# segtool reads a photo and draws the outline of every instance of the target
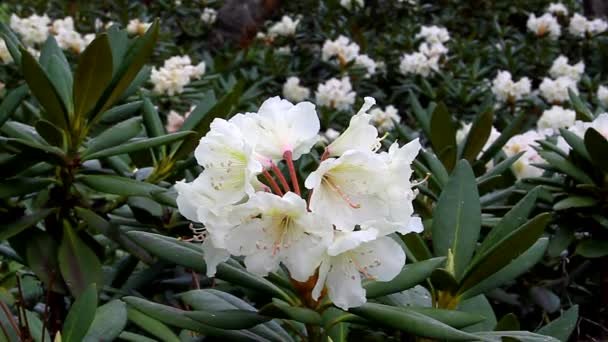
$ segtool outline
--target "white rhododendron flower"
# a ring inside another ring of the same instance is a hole
[[[53,21],[50,29],[53,34],[58,34],[62,31],[75,31],[74,22],[72,17],[70,16],[69,16],[62,19],[57,19]]]
[[[561,103],[569,100],[569,96],[568,89],[571,89],[574,93],[578,94],[578,89],[576,83],[576,81],[569,77],[562,76],[554,80],[549,78],[544,78],[539,87],[540,94],[547,102],[552,103]]]
[[[334,78],[330,79],[324,83],[319,85],[315,93],[316,103],[317,105],[342,110],[347,110],[351,108],[355,101],[356,94],[353,90],[349,77],[343,77],[340,79]]]
[[[354,60],[359,54],[360,47],[355,43],[350,41],[346,36],[341,35],[335,40],[328,40],[323,44],[322,51],[322,58],[324,61],[328,61],[335,56],[341,64],[345,64]]]
[[[436,26],[422,26],[419,32],[415,37],[417,39],[424,39],[427,43],[434,44],[441,44],[446,42],[450,40],[449,32],[444,28]]]
[[[166,94],[170,96],[182,93],[185,86],[189,84],[191,80],[200,78],[204,74],[206,66],[204,62],[201,62],[197,65],[192,65],[189,56],[175,56],[165,60],[163,67],[158,69],[154,67],[151,72],[150,80],[154,85],[154,92],[161,94]]]
[[[382,281],[389,281],[400,273],[405,262],[405,254],[402,248],[392,238],[384,236],[377,237],[378,231],[372,229],[352,232],[337,232],[333,242],[329,247],[319,269],[319,276],[312,293],[313,299],[318,299],[322,290],[326,285],[330,297],[335,305],[345,310],[362,305],[366,302],[366,292],[361,283],[361,276],[371,280]]]
[[[36,44],[41,44],[48,38],[50,19],[47,15],[39,16],[34,14],[26,18],[21,18],[14,14],[12,14],[10,20],[10,28],[20,36],[24,45],[30,47]]]
[[[569,29],[570,34],[576,37],[583,38],[587,36],[591,36],[605,32],[608,28],[608,23],[601,19],[588,20],[587,18],[577,13],[576,12],[570,20]]]
[[[392,105],[388,105],[384,110],[377,108],[370,111],[371,117],[371,123],[377,128],[380,133],[390,132],[395,127],[395,123],[400,123],[401,119],[396,108]]]
[[[568,65],[568,57],[561,55],[555,59],[549,71],[550,75],[554,78],[564,77],[568,77],[576,81],[580,81],[582,75],[585,69],[585,65],[583,61],[573,65]]]
[[[545,110],[542,114],[537,123],[537,127],[540,129],[548,129],[557,130],[560,128],[565,128],[569,127],[573,125],[576,119],[576,112],[572,110],[565,109],[560,106],[552,106],[551,109]]]
[[[569,12],[567,8],[564,4],[560,3],[551,3],[548,8],[547,11],[555,15],[567,16]]]
[[[415,216],[412,202],[417,193],[411,180],[413,161],[421,148],[417,139],[401,147],[395,142],[386,152],[379,152],[378,130],[369,123],[372,116],[367,113],[376,101],[368,97],[343,134],[329,130],[322,134],[333,140],[320,158],[318,167],[304,181],[307,193],[302,193],[294,161],[310,152],[319,135],[320,124],[314,106],[307,102],[293,104],[276,96],[265,101],[256,113],[238,114],[229,120],[216,118],[194,152],[197,162],[205,169],[192,183],[179,182],[175,185],[179,210],[186,219],[204,224],[204,228],[192,228],[196,241],[202,242],[208,277],[214,276],[218,265],[233,256],[242,256],[247,271],[263,277],[283,266],[295,282],[311,282],[307,290],[315,301],[325,294],[338,306],[345,309],[362,305],[366,300],[361,276],[378,281],[389,281],[400,273],[405,263],[405,252],[388,234],[418,232],[423,230],[421,220]],[[288,178],[284,175],[278,163],[287,163]]]
[[[498,100],[502,102],[510,102],[520,100],[531,92],[531,81],[526,77],[521,78],[518,82],[513,82],[511,74],[507,71],[499,71],[492,83],[492,91]]]
[[[214,8],[205,7],[201,15],[201,19],[205,24],[209,25],[213,24],[216,21],[217,17],[217,12]]]
[[[528,30],[532,32],[537,36],[542,37],[547,35],[552,39],[557,39],[561,34],[561,28],[557,20],[551,13],[546,13],[539,17],[534,14],[530,14],[527,22],[527,26]]]
[[[532,165],[535,163],[541,163],[544,161],[533,147],[537,145],[536,140],[545,140],[545,135],[536,131],[529,131],[523,134],[517,135],[510,138],[503,148],[503,150],[508,158],[520,152],[524,152],[524,154],[513,164],[512,169],[515,176],[519,179],[533,177],[538,177],[542,175],[543,170]]]
[[[280,21],[272,25],[268,30],[268,34],[270,37],[285,36],[293,36],[295,33],[300,20],[299,19],[293,20],[291,17],[284,15]]]
[[[167,116],[167,122],[165,127],[168,133],[173,133],[178,131],[181,127],[185,121],[186,118],[188,117],[195,107],[193,105],[183,116],[173,110],[171,110]]]
[[[283,86],[283,92],[282,90],[283,95],[287,100],[295,102],[300,102],[309,97],[310,95],[310,89],[300,85],[300,78],[293,76],[287,79]]]
[[[126,29],[129,34],[136,35],[143,35],[148,29],[151,25],[151,23],[149,23],[143,22],[136,18],[137,19],[131,19],[128,24],[126,28]]]
[[[356,6],[361,8],[364,7],[364,0],[340,0],[340,5],[345,8],[349,10],[353,9]]]
[[[425,42],[419,45],[419,51],[429,58],[436,57],[440,57],[448,53],[448,49],[441,43],[434,43],[430,44]]]
[[[14,60],[13,59],[4,40],[0,38],[0,62],[6,64],[10,63]]]
[[[608,105],[608,87],[602,85],[600,86],[599,87],[597,93],[598,100],[602,106],[607,107]],[[1,55],[1,45],[0,47],[0,57]]]
[[[605,138],[608,139],[608,113],[602,113],[596,117],[592,122],[585,122],[578,120],[574,123],[575,124],[568,129],[583,139],[588,128],[593,128]]]
[[[408,54],[404,54],[401,59],[399,68],[400,72],[404,75],[413,74],[417,74],[425,77],[429,76],[431,72],[439,70],[439,60],[437,56],[433,57],[429,57],[424,54],[425,53],[419,52]]]
[[[376,73],[377,63],[371,58],[367,55],[363,54],[357,56],[355,60],[354,65],[357,66],[364,68],[366,71],[366,77],[368,77]]]

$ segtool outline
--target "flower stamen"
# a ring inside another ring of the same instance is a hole
[[[278,195],[282,197],[283,193],[279,187],[277,183],[272,176],[268,171],[269,170],[264,169],[262,173],[269,184],[273,192]]]
[[[348,195],[341,190],[339,186],[335,184],[330,180],[326,177],[324,177],[323,180],[332,190],[339,194],[342,199],[351,207],[355,209],[357,209],[361,207],[361,205],[353,202]]]
[[[293,156],[291,151],[285,151],[284,155],[284,159],[285,159],[287,164],[294,191],[297,195],[301,195],[301,194],[298,182],[297,175],[293,161]]]
[[[286,179],[279,168],[278,167],[274,162],[271,162],[271,168],[273,172],[274,172],[282,186],[285,193],[291,191],[291,190],[288,183]]]

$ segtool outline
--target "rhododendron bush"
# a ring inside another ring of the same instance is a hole
[[[421,0],[231,1],[8,1],[0,6],[0,341],[346,341],[369,340],[506,341],[599,341],[608,338],[606,317],[608,238],[608,80],[604,54],[608,53],[607,22],[599,15],[586,12],[578,1],[431,1]]]

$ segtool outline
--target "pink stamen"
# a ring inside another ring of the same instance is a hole
[[[357,209],[361,207],[361,205],[353,202],[348,195],[341,190],[340,187],[335,184],[333,184],[330,180],[324,179],[332,190],[336,191],[345,202],[351,207],[355,209]]]
[[[277,183],[272,176],[268,171],[269,170],[264,170],[262,173],[269,184],[274,193],[280,196],[283,196],[283,192],[282,192]]]
[[[324,151],[324,152],[321,157],[321,161],[322,161],[326,160],[329,156],[329,152],[330,153],[328,148],[327,147]]]
[[[289,185],[286,179],[276,164],[272,163],[271,162],[271,167],[273,171],[279,180],[282,186],[284,191],[287,192],[291,191],[291,189],[289,187]]]
[[[299,185],[295,168],[293,161],[293,156],[291,151],[285,151],[283,156],[286,161],[288,167],[291,180],[294,191],[297,195],[301,195]]]

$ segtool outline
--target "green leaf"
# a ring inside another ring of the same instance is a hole
[[[480,256],[482,256],[484,252],[494,246],[506,236],[526,222],[528,217],[535,207],[540,187],[536,187],[523,198],[508,212],[504,216],[494,228],[490,231],[477,250],[473,263],[477,262]]]
[[[128,103],[120,105],[115,106],[101,114],[100,121],[103,123],[114,124],[117,122],[126,120],[138,115],[134,114],[139,111],[142,106],[143,101],[133,101]]]
[[[401,330],[414,335],[438,339],[444,339],[458,341],[476,340],[474,336],[468,333],[453,328],[446,324],[420,313],[404,308],[398,308],[369,302],[359,307],[350,309],[349,311],[369,320],[393,328]]]
[[[53,35],[49,35],[42,48],[40,53],[39,62],[42,67],[48,71],[49,66],[53,57],[57,57],[64,65],[68,66],[69,71],[69,64],[62,50],[57,43]]]
[[[564,173],[570,176],[576,180],[582,183],[587,184],[594,184],[593,180],[585,173],[581,170],[575,165],[561,156],[554,152],[543,151],[539,151],[539,155],[544,159],[552,166]]]
[[[54,86],[68,114],[73,113],[73,104],[72,100],[73,82],[71,71],[69,65],[58,56],[52,56],[49,65],[46,69],[49,79]]]
[[[564,139],[573,150],[575,152],[584,158],[588,161],[591,161],[591,158],[588,152],[583,139],[574,133],[564,128],[560,128],[560,133]]]
[[[98,308],[95,313],[94,319],[87,332],[85,338],[81,341],[85,342],[112,341],[116,339],[126,326],[127,322],[127,313],[126,304],[119,300],[113,300]]]
[[[28,85],[24,84],[20,86],[9,91],[3,100],[0,105],[0,128],[5,123],[16,110],[23,100],[29,93]]]
[[[119,336],[119,338],[122,342],[122,340],[132,342],[157,342],[157,340],[138,334],[126,331],[123,331]],[[165,341],[170,341],[172,342],[174,340],[167,340]],[[179,340],[178,340],[174,342],[181,341]]]
[[[81,175],[76,179],[93,189],[101,192],[124,196],[148,196],[154,192],[165,191],[165,189],[159,186],[149,183],[119,176],[103,175]]]
[[[417,122],[421,127],[426,136],[431,136],[431,131],[430,124],[431,120],[426,112],[422,107],[416,97],[412,91],[410,91],[408,97],[411,108],[412,108],[412,112],[416,118]]]
[[[0,228],[0,241],[6,240],[11,237],[16,235],[26,229],[34,225],[55,211],[57,209],[51,208],[53,209],[43,209],[32,214],[26,215],[12,222],[2,224]]]
[[[585,134],[584,141],[587,150],[590,156],[590,159],[594,165],[598,166],[602,171],[608,173],[608,160],[606,156],[608,153],[608,140],[601,135],[598,131],[591,127],[587,129]]]
[[[420,283],[430,276],[431,273],[445,262],[445,257],[439,257],[406,265],[398,275],[390,281],[386,282],[380,282],[376,281],[365,283],[366,295],[367,298],[374,298],[406,290]]]
[[[231,330],[249,329],[267,321],[272,318],[262,316],[255,312],[240,310],[230,310],[209,312],[207,311],[197,310],[197,311],[186,312],[186,316],[200,322],[217,328]]]
[[[52,277],[53,291],[64,294],[68,291],[67,290],[62,279],[57,258],[59,246],[50,235],[42,232],[35,232],[26,242],[26,256],[27,264],[40,280],[48,287]]]
[[[27,310],[25,311],[27,322],[27,326],[29,326],[29,332],[33,339],[37,342],[41,342],[43,339],[43,324],[39,317],[33,312]],[[51,341],[49,333],[45,328],[44,331],[44,341]]]
[[[469,289],[461,293],[460,297],[464,299],[473,297],[479,294],[485,293],[498,287],[520,276],[541,260],[547,248],[549,242],[548,238],[541,238],[525,252],[515,259],[505,267],[480,282]]]
[[[101,264],[98,258],[92,250],[78,236],[67,222],[64,221],[63,238],[59,248],[58,256],[59,266],[63,277],[72,295],[77,298],[89,288],[91,284],[102,284],[102,277]]]
[[[68,129],[68,116],[58,93],[45,72],[37,61],[28,51],[23,49],[22,52],[22,74],[32,93],[40,103],[46,109],[46,119],[62,129]]]
[[[112,147],[84,156],[83,160],[97,159],[116,155],[129,153],[158,146],[169,144],[181,140],[189,135],[194,135],[193,131],[188,131],[186,132],[178,132],[157,137],[145,139],[139,139],[133,140],[118,146]]]
[[[273,298],[271,303],[266,305],[260,310],[260,314],[273,317],[289,319],[306,324],[320,325],[322,321],[321,315],[317,312],[308,308],[292,306],[281,300]]]
[[[74,77],[74,88],[73,93],[74,111],[75,119],[84,121],[86,115],[95,105],[112,79],[113,61],[111,50],[107,34],[100,34],[91,42],[80,56]]]
[[[439,159],[433,154],[425,151],[421,151],[420,153],[424,160],[425,160],[431,171],[433,176],[437,179],[440,187],[443,188],[449,179],[449,175],[447,171]]]
[[[143,97],[143,114],[144,124],[149,137],[156,137],[161,136],[165,134],[165,130],[159,115],[156,109],[152,103],[147,97]]]
[[[454,256],[454,264],[447,267],[453,267],[454,277],[460,279],[472,256],[478,238],[481,225],[481,209],[475,177],[469,163],[462,159],[457,165],[448,182],[441,194],[433,213],[432,231],[434,252],[439,256],[447,256],[449,249]]]
[[[16,35],[11,30],[8,25],[0,21],[0,33],[4,39],[8,50],[15,64],[19,67],[21,67],[21,63],[22,57],[20,51],[23,47]]]
[[[127,310],[129,322],[130,321],[145,331],[163,341],[170,342],[178,342],[180,341],[177,335],[173,334],[175,333],[163,323],[157,320],[146,315],[140,311],[130,307]]]
[[[489,110],[479,114],[473,123],[465,142],[461,157],[472,163],[475,160],[482,150],[491,134],[493,119],[493,111]]]
[[[188,130],[201,131],[200,133],[204,134],[204,128],[199,126],[205,121],[211,122],[211,120],[204,120],[218,102],[213,91],[210,90],[205,93],[202,98],[197,105],[190,114],[185,120],[183,124],[180,128],[180,130]]]
[[[95,317],[97,305],[97,291],[95,283],[91,283],[81,294],[72,305],[64,323],[61,333],[62,337],[62,341],[69,342],[81,342],[85,336]]]
[[[589,108],[585,105],[577,93],[575,93],[572,89],[568,88],[568,92],[570,100],[570,101],[578,115],[578,116],[582,116],[585,120],[583,121],[591,121],[595,118]]]
[[[89,141],[86,149],[83,153],[83,157],[86,157],[91,154],[121,145],[126,141],[138,135],[141,131],[141,124],[142,120],[141,117],[134,117],[119,123],[114,126],[107,129],[94,138]]]
[[[538,215],[519,228],[510,233],[498,242],[479,255],[476,259],[467,270],[461,282],[459,292],[464,292],[500,270],[526,251],[541,237],[547,224],[551,217],[550,213],[543,213]]]
[[[594,198],[583,196],[569,196],[565,198],[554,204],[553,210],[557,211],[569,209],[574,208],[579,208],[592,207],[598,204],[598,200]]]
[[[398,309],[406,310],[416,312],[424,315],[455,328],[463,328],[483,321],[487,318],[479,314],[466,312],[455,310],[425,307],[409,307],[398,307]]]
[[[501,135],[485,150],[480,158],[477,158],[484,164],[491,160],[496,154],[500,152],[503,147],[509,139],[520,131],[521,127],[525,121],[529,117],[529,113],[526,111],[521,111],[509,124],[503,131],[502,129]]]
[[[502,161],[497,164],[485,173],[477,178],[479,184],[490,179],[496,176],[501,175],[506,171],[510,169],[512,166],[525,152],[522,151]]]
[[[36,130],[45,141],[51,145],[61,148],[63,148],[64,144],[64,135],[63,131],[58,128],[50,122],[46,120],[42,119],[36,122],[35,126]]]
[[[603,240],[591,239],[580,242],[577,246],[576,250],[576,254],[580,255],[587,258],[599,258],[608,255],[608,240]]]
[[[462,330],[471,333],[475,332],[492,330],[496,325],[497,321],[493,309],[485,295],[480,295],[461,301],[458,306],[458,310],[469,313],[483,316],[485,319],[478,323],[462,328]]]
[[[515,339],[521,342],[560,342],[557,339],[550,337],[529,332],[525,331],[497,331],[495,332],[480,332],[475,334],[479,339],[483,339],[487,341],[494,342],[503,342],[505,337],[510,337]]]
[[[0,183],[0,199],[22,196],[26,195],[31,193],[40,191],[48,187],[53,181],[52,179],[28,177],[23,176],[25,177],[11,178],[4,182]]]
[[[569,309],[565,312],[558,318],[554,320],[537,331],[537,333],[547,336],[550,336],[555,338],[562,342],[567,342],[570,336],[576,327],[578,319],[579,313],[579,309],[578,305],[575,305]]]
[[[334,342],[348,342],[348,336],[349,330],[350,325],[344,322],[336,323],[335,324],[336,320],[340,320],[346,316],[350,316],[352,315],[334,307],[330,307],[322,313],[323,325],[329,338]]]
[[[117,26],[113,25],[107,30],[108,40],[111,48],[112,58],[112,62],[113,68],[112,75],[115,76],[119,68],[121,67],[121,63],[128,48],[129,41],[128,34],[125,30],[120,30]]]
[[[441,161],[447,170],[451,171],[455,167],[457,156],[456,131],[450,115],[447,108],[444,103],[439,103],[431,115],[430,124],[430,138],[433,149],[435,153]]]
[[[516,315],[512,313],[503,316],[500,320],[496,325],[494,329],[496,331],[520,330],[520,323]]]

